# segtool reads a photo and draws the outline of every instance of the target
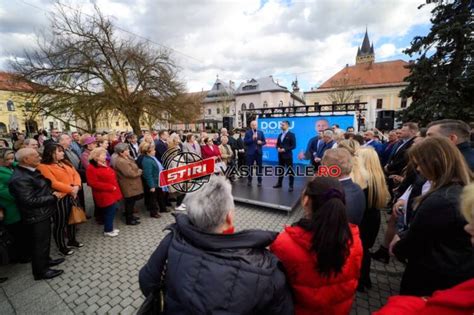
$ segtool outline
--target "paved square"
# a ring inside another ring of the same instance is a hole
[[[33,281],[30,264],[13,265],[0,267],[0,276],[8,276],[10,280],[0,285],[0,314],[134,314],[144,300],[138,285],[138,272],[165,235],[164,228],[174,221],[171,214],[165,214],[159,219],[152,219],[143,212],[140,214],[142,223],[137,226],[126,226],[118,214],[116,220],[116,228],[120,228],[120,235],[115,238],[104,238],[101,227],[91,220],[79,227],[78,239],[86,245],[67,258],[61,267],[65,271],[63,275],[48,281]],[[388,297],[397,293],[399,289],[399,283],[403,266],[393,260],[387,266],[377,262],[372,263],[372,275],[373,288],[367,293],[358,293],[351,314],[369,314],[385,303]],[[289,215],[284,212],[268,210],[253,206],[246,206],[239,204],[236,208],[236,230],[256,228],[281,231],[283,227],[298,220],[303,212],[299,208]],[[379,241],[385,230],[385,214],[383,214],[382,228],[379,234]],[[52,244],[52,256],[57,257],[56,247]],[[136,207],[143,208],[142,201]]]

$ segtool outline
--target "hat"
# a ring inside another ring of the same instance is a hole
[[[84,144],[83,145],[85,146],[93,143],[96,142],[96,138],[92,136],[89,137],[88,137],[84,140]]]

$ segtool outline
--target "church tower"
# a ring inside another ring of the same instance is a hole
[[[375,56],[373,44],[374,43],[370,44],[370,43],[368,35],[367,28],[365,34],[362,44],[362,46],[358,48],[356,59],[356,65],[359,64],[366,63],[370,63],[375,61]]]

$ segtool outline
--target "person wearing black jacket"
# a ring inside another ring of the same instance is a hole
[[[278,136],[277,141],[276,148],[278,152],[278,165],[286,168],[289,167],[293,167],[293,151],[296,147],[296,139],[294,134],[289,129],[289,122],[284,120],[281,124],[282,133]],[[294,180],[294,175],[290,174],[289,179],[289,192],[293,192]],[[272,187],[274,188],[281,188],[283,180],[283,175],[279,175],[277,184]]]
[[[162,129],[159,133],[159,137],[158,139],[154,141],[156,154],[155,155],[157,159],[161,162],[163,162],[162,159],[163,154],[165,153],[168,148],[167,140],[169,136],[169,135],[168,131]]]
[[[404,124],[401,130],[400,140],[395,146],[392,152],[384,169],[388,175],[401,175],[404,169],[408,163],[408,157],[407,153],[409,148],[411,147],[416,136],[419,130],[417,124],[409,122]]]
[[[416,212],[408,230],[395,236],[390,245],[390,252],[402,261],[407,262],[406,269],[403,275],[400,287],[400,295],[430,296],[435,291],[449,288],[474,277],[474,249],[471,244],[469,236],[464,230],[466,223],[460,212],[459,200],[463,187],[471,182],[471,173],[463,157],[457,148],[447,138],[439,137],[429,137],[409,151],[409,160],[417,165],[421,175],[431,182],[431,189],[418,200],[415,206]]]
[[[234,207],[230,183],[222,176],[213,176],[201,189],[186,196],[187,214],[175,214],[176,223],[168,227],[171,232],[164,238],[147,263],[140,271],[139,276],[140,287],[145,297],[161,286],[162,271],[165,272],[165,314],[179,315],[183,314],[294,314],[292,297],[283,272],[277,258],[266,249],[278,235],[274,232],[257,230],[250,230],[234,233],[233,223]]]
[[[16,154],[16,158],[20,165],[15,169],[12,177],[9,183],[9,188],[10,192],[15,199],[19,208],[23,222],[29,226],[30,232],[32,251],[32,269],[35,280],[50,279],[62,274],[64,270],[59,270],[49,269],[50,266],[58,265],[64,261],[64,258],[53,260],[49,258],[50,251],[51,229],[51,217],[56,208],[56,204],[59,193],[52,191],[50,181],[43,177],[36,167],[40,164],[41,158],[39,154],[36,150],[29,148],[19,150]]]
[[[240,129],[238,138],[236,141],[236,149],[237,153],[238,163],[239,168],[245,165],[246,165],[245,154],[245,148],[244,139],[246,131],[245,129]]]

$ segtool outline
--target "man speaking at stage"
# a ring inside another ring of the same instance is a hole
[[[276,146],[278,153],[278,165],[285,167],[293,167],[293,157],[292,152],[296,147],[296,139],[294,133],[289,131],[289,122],[284,120],[281,124],[282,133],[278,137]],[[294,175],[290,173],[289,178],[289,192],[293,192],[294,180]],[[281,188],[283,180],[283,174],[278,177],[278,183],[272,187],[274,188]]]
[[[257,170],[258,178],[257,176],[258,184],[259,188],[262,184],[262,175],[261,177],[262,169],[262,148],[266,143],[265,137],[262,131],[257,130],[257,123],[254,119],[250,124],[251,129],[247,131],[244,138],[244,142],[246,146],[246,163],[250,168],[255,162],[257,165]],[[248,181],[247,185],[251,187],[252,179],[252,173],[250,170],[248,177]]]

